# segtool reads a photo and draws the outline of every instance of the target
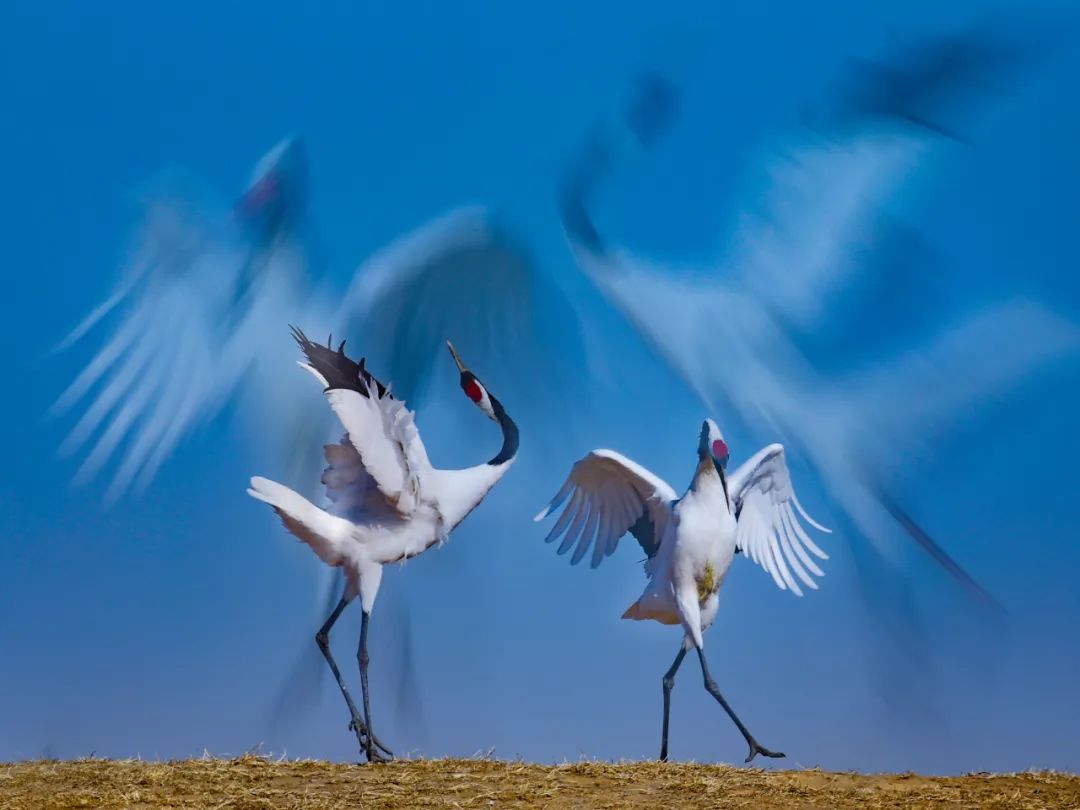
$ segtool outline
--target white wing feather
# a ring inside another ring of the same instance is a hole
[[[796,579],[812,590],[818,587],[813,577],[821,577],[825,574],[809,555],[825,560],[829,557],[809,537],[799,521],[800,517],[813,527],[824,532],[830,531],[809,517],[796,497],[787,466],[783,445],[773,444],[762,449],[736,470],[728,479],[729,496],[738,516],[736,543],[752,560],[766,570],[781,590],[789,590],[797,596],[804,595]]]
[[[608,450],[594,450],[574,465],[567,480],[552,500],[533,520],[540,521],[557,509],[569,497],[569,502],[544,541],[549,543],[564,535],[557,553],[562,554],[576,546],[571,562],[577,564],[593,544],[592,567],[597,567],[605,557],[613,553],[621,537],[632,530],[650,558],[655,556],[672,516],[672,502],[678,497],[671,486],[649,471],[618,453]]]
[[[367,397],[357,391],[348,389],[330,389],[326,394],[332,408],[342,423],[365,468],[389,503],[403,516],[410,516],[421,499],[423,479],[431,474],[431,466],[411,412],[398,400],[387,394],[379,396],[377,386],[367,383]]]

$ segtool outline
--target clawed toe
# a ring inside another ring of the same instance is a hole
[[[787,755],[781,752],[775,752],[761,746],[755,741],[751,741],[749,753],[744,762],[748,763],[753,760],[756,755],[760,754],[766,757],[775,758],[783,758]]]
[[[387,746],[380,741],[362,721],[354,717],[348,724],[348,730],[357,734],[361,750],[369,762],[388,762],[393,760],[395,755]]]

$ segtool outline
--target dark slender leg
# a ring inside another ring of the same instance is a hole
[[[780,758],[786,755],[779,752],[774,752],[760,746],[723,697],[709,673],[703,651],[699,646],[697,650],[704,679],[705,688],[720,704],[739,729],[750,747],[750,751],[745,762],[749,762],[759,753],[767,757]]]
[[[662,683],[663,687],[663,718],[662,741],[660,755],[660,761],[668,761],[668,738],[670,707],[670,697],[674,682],[674,678],[686,654],[686,649],[684,645],[679,651],[672,665],[663,677]]]
[[[362,751],[367,752],[369,745],[367,741],[368,732],[351,697],[329,648],[329,632],[350,600],[343,597],[316,635],[316,642],[327,662],[335,678],[349,709],[351,717],[349,728],[355,732]]]
[[[363,611],[362,616],[361,632],[357,656],[360,672],[364,713],[367,726],[368,746],[366,751],[369,761],[386,760],[374,749],[379,748],[388,756],[392,758],[394,754],[375,737],[372,728],[368,683],[368,671],[369,657],[367,649],[367,638],[369,618],[369,612]]]

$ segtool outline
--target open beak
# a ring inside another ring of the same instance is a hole
[[[464,373],[468,370],[460,358],[453,345],[448,339],[447,341],[447,346],[451,354],[461,373]]]

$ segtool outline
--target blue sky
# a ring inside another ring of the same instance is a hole
[[[1003,10],[988,3],[649,4],[623,3],[301,4],[9,4],[0,17],[6,191],[0,198],[9,285],[0,324],[9,380],[0,408],[6,463],[0,466],[0,760],[49,754],[159,757],[264,750],[345,760],[355,755],[339,700],[328,688],[291,723],[270,723],[270,708],[295,656],[317,629],[318,562],[243,493],[251,458],[227,413],[186,443],[144,496],[108,510],[99,505],[104,484],[70,487],[74,466],[55,452],[69,424],[42,416],[88,354],[48,355],[48,349],[110,288],[134,221],[136,188],[163,167],[185,166],[228,195],[245,183],[252,161],[284,134],[301,133],[310,148],[316,246],[328,272],[342,279],[373,249],[454,205],[483,202],[528,236],[537,259],[581,296],[585,317],[609,318],[575,283],[554,203],[554,178],[589,127],[615,107],[642,68],[661,70],[680,86],[683,114],[668,140],[614,189],[601,215],[620,240],[645,254],[688,262],[713,256],[738,205],[741,173],[759,142],[793,123],[853,56],[870,56],[907,36],[950,31]],[[719,684],[763,743],[789,752],[788,765],[942,771],[1080,767],[1080,700],[1072,676],[1080,665],[1074,472],[1080,386],[1073,366],[999,403],[936,442],[933,458],[913,474],[908,503],[1008,610],[993,621],[968,605],[945,578],[917,553],[904,557],[929,639],[929,656],[885,679],[874,653],[891,642],[866,614],[845,538],[831,538],[832,559],[821,592],[796,601],[740,560],[730,575],[707,647]],[[373,623],[373,696],[381,736],[400,751],[467,755],[481,751],[540,760],[653,757],[659,743],[660,679],[679,642],[673,629],[618,621],[643,584],[635,552],[624,550],[597,572],[569,568],[530,520],[574,460],[535,454],[441,549],[388,574]],[[1077,320],[1080,307],[1075,231],[1080,116],[1071,104],[1080,65],[1076,48],[1065,48],[971,124],[971,138],[942,171],[911,221],[930,251],[926,267],[944,299],[961,303],[1024,292]],[[680,486],[689,478],[701,407],[627,337],[626,352],[661,382],[651,393],[606,402],[585,446],[616,446]],[[743,743],[688,669],[675,691],[671,751],[679,759],[738,761]],[[464,463],[488,457],[457,435],[485,436],[490,426],[470,411],[447,377],[418,419],[434,458]],[[422,710],[400,706],[402,604],[408,602]],[[336,627],[338,660],[352,664],[359,611]],[[797,484],[813,514],[827,514],[824,496],[796,463]],[[882,304],[886,323],[902,323],[917,301]],[[862,347],[836,339],[837,355]]]

